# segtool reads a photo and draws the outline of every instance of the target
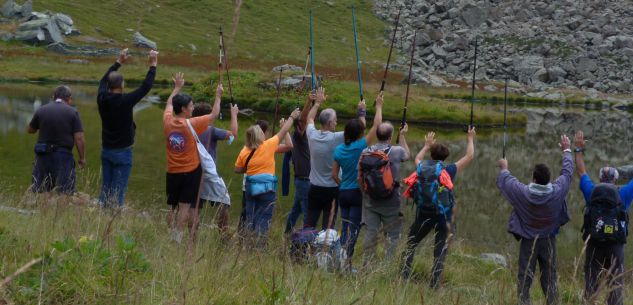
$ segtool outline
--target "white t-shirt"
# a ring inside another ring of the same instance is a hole
[[[317,186],[326,187],[337,187],[336,183],[331,176],[333,160],[333,154],[336,147],[344,142],[344,132],[339,132],[321,131],[316,129],[314,124],[309,124],[306,130],[308,138],[311,159],[310,160],[311,167],[310,174],[310,183]]]

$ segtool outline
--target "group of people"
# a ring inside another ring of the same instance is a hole
[[[415,172],[408,176],[402,175],[401,166],[412,158],[406,137],[408,126],[404,123],[396,129],[391,123],[382,121],[383,91],[375,98],[375,112],[371,128],[367,129],[365,100],[357,105],[357,118],[346,121],[344,131],[337,131],[337,114],[333,108],[321,109],[327,102],[325,88],[319,88],[308,95],[302,110],[296,109],[285,119],[281,119],[279,132],[268,137],[269,122],[259,120],[245,131],[245,143],[235,162],[234,172],[243,175],[243,205],[239,223],[240,231],[254,240],[257,246],[265,246],[277,198],[276,154],[286,153],[294,168],[294,199],[284,230],[288,237],[294,231],[299,218],[303,213],[303,229],[335,229],[340,208],[341,242],[346,259],[345,269],[354,273],[351,261],[361,228],[366,227],[363,246],[364,266],[369,266],[374,256],[379,232],[384,232],[386,259],[394,257],[404,224],[401,206],[404,197],[412,198],[417,208],[406,241],[406,248],[400,259],[403,278],[411,277],[414,254],[417,246],[432,230],[435,235],[430,287],[439,288],[454,224],[454,179],[468,167],[475,155],[475,127],[469,127],[465,155],[454,163],[446,163],[450,153],[448,146],[437,142],[433,132],[425,136],[424,145],[414,158]],[[633,182],[617,189],[615,184],[619,176],[616,169],[607,166],[600,170],[600,183],[595,185],[586,173],[583,157],[586,142],[582,131],[577,131],[572,152],[569,137],[563,135],[559,144],[563,155],[562,174],[552,182],[549,167],[541,163],[534,166],[532,183],[523,184],[510,173],[506,159],[499,160],[498,187],[502,195],[513,207],[507,230],[520,241],[519,251],[518,294],[521,304],[530,304],[529,290],[534,277],[537,261],[541,270],[540,282],[549,304],[557,304],[556,236],[561,226],[570,220],[566,202],[572,178],[574,156],[581,189],[586,202],[584,233],[586,244],[585,279],[585,298],[591,302],[601,286],[600,278],[605,274],[610,291],[608,305],[623,304],[624,245],[628,228],[627,211],[633,198]],[[185,82],[182,72],[173,76],[174,88],[165,107],[163,121],[167,157],[166,190],[167,203],[172,207],[168,222],[174,240],[180,242],[188,227],[194,241],[199,220],[199,211],[205,201],[219,206],[217,221],[223,236],[228,232],[228,210],[231,200],[223,180],[218,174],[215,165],[217,142],[225,140],[231,143],[238,135],[238,106],[231,105],[230,131],[212,126],[220,113],[223,88],[221,82],[217,87],[213,106],[206,103],[194,104],[191,96],[181,92]],[[149,70],[143,84],[132,92],[124,93],[124,78],[117,70],[130,58],[126,48],[101,79],[97,100],[102,123],[102,186],[98,202],[105,207],[123,205],[131,169],[135,127],[132,109],[150,90],[156,73],[158,52],[149,52]],[[55,89],[54,101],[38,109],[28,127],[30,133],[39,132],[33,174],[33,191],[72,194],[75,190],[75,164],[71,150],[77,146],[80,169],[86,165],[82,124],[77,111],[71,106],[72,94],[67,85]]]

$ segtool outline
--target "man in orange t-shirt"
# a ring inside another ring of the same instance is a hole
[[[195,239],[199,219],[198,212],[199,208],[198,201],[198,195],[202,174],[202,170],[195,140],[187,121],[188,119],[197,134],[203,133],[219,114],[221,98],[223,91],[222,84],[218,85],[215,100],[211,114],[203,116],[192,118],[193,104],[191,96],[179,93],[184,85],[184,76],[181,72],[174,77],[175,86],[167,102],[163,117],[164,133],[166,140],[167,164],[166,184],[167,202],[172,208],[167,222],[172,230],[172,239],[181,243],[185,225],[190,225],[190,238]]]

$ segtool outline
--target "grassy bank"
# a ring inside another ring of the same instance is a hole
[[[15,278],[0,294],[0,299],[15,304],[173,304],[510,304],[516,301],[515,280],[516,276],[515,257],[510,260],[510,268],[504,268],[477,258],[481,249],[458,236],[452,245],[445,272],[445,282],[442,289],[435,291],[428,288],[429,272],[432,261],[432,243],[428,239],[420,245],[415,266],[416,274],[412,280],[404,281],[398,275],[397,261],[389,262],[378,260],[355,276],[331,274],[317,269],[313,265],[291,263],[286,251],[288,247],[281,233],[284,215],[277,208],[272,226],[271,239],[267,249],[255,251],[242,246],[236,237],[222,244],[216,230],[209,227],[215,210],[203,209],[203,224],[198,242],[191,252],[169,240],[165,223],[165,213],[156,209],[144,210],[131,209],[120,214],[87,207],[66,206],[60,203],[36,210],[34,215],[24,215],[11,211],[0,211],[0,259],[2,263],[0,273],[4,278],[32,259],[43,258],[43,262],[34,266]],[[581,304],[582,274],[578,268],[579,254],[574,263],[561,263],[560,291],[563,304]],[[20,198],[3,196],[1,201],[21,208],[34,209]],[[536,283],[532,290],[535,303],[544,302]],[[355,260],[357,265],[361,262],[362,251],[359,245]],[[412,218],[407,214],[408,225]]]

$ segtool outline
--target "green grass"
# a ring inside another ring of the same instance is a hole
[[[53,0],[35,2],[33,10],[63,12],[71,16],[83,35],[104,39],[114,39],[117,45],[126,45],[125,39],[131,40],[132,33],[126,29],[139,30],[147,37],[157,42],[159,49],[166,51],[165,55],[172,53],[191,53],[190,43],[196,45],[199,54],[217,54],[219,28],[223,25],[229,56],[234,60],[254,61],[260,64],[268,64],[289,61],[296,64],[304,62],[309,40],[308,16],[311,8],[314,14],[315,58],[317,66],[354,66],[354,46],[351,19],[351,5],[355,4],[357,8],[357,20],[360,36],[361,56],[365,62],[374,64],[381,63],[386,59],[387,52],[383,46],[384,23],[371,12],[373,1],[334,0],[334,7],[320,1],[266,0],[254,2],[244,0],[239,13],[239,23],[234,37],[230,36],[234,14],[234,0],[197,0],[175,1],[168,0],[150,1],[114,1],[98,2],[87,0],[71,1]]]

